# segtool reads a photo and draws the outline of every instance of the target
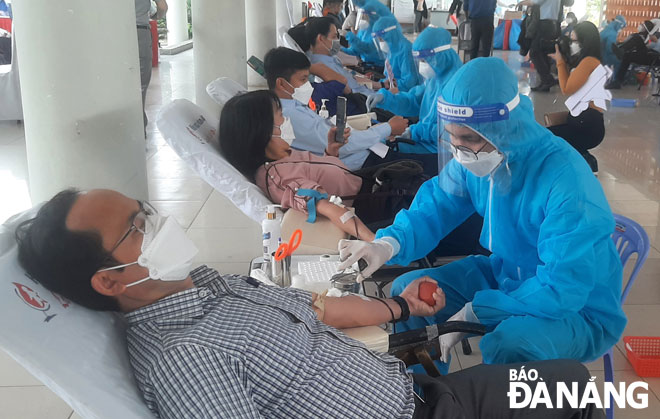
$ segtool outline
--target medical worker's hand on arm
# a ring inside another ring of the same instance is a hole
[[[368,96],[366,102],[367,111],[369,112],[384,100],[384,95],[381,93],[373,93]]]
[[[426,282],[436,284],[438,283],[428,276],[424,276],[413,281],[403,290],[399,296],[405,299],[408,304],[411,316],[430,316],[434,314],[445,307],[445,295],[441,288],[437,288],[432,295],[435,305],[430,305],[426,302],[421,300],[419,294],[419,289],[421,284]]]
[[[393,116],[388,122],[391,127],[391,135],[396,136],[401,135],[408,127],[408,120],[400,116]]]
[[[360,272],[364,278],[368,278],[384,264],[394,255],[394,249],[391,244],[383,240],[377,240],[370,242],[359,240],[340,240],[338,246],[341,263],[337,270],[347,269],[362,258],[367,263],[367,267]]]
[[[348,142],[348,138],[350,134],[350,128],[346,127],[344,131],[344,142],[339,142],[335,141],[335,135],[337,128],[335,127],[331,127],[328,133],[328,145],[325,151],[326,155],[335,157],[339,157],[339,149]]]

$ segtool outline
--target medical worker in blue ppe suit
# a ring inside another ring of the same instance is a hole
[[[368,16],[368,22],[360,25],[357,35],[352,32],[346,33],[346,38],[349,43],[349,48],[342,48],[342,51],[347,54],[360,57],[363,62],[369,63],[378,66],[384,66],[384,57],[381,56],[373,40],[373,27],[381,17],[392,16],[388,8],[377,0],[367,0],[361,7],[364,14]]]
[[[428,276],[436,280],[445,293],[447,306],[433,317],[417,317],[397,326],[397,330],[418,328],[451,320],[480,322],[491,329],[480,341],[484,363],[507,363],[520,361],[568,358],[583,361],[595,360],[617,342],[624,329],[626,318],[621,308],[622,267],[611,236],[615,222],[599,182],[578,152],[536,122],[531,101],[518,93],[518,79],[499,58],[478,58],[463,66],[443,89],[438,111],[442,123],[439,155],[442,171],[420,188],[410,209],[399,211],[392,226],[378,231],[374,242],[342,240],[339,245],[343,266],[362,258],[369,264],[362,274],[368,276],[385,263],[405,265],[424,256],[450,231],[475,211],[485,217],[480,242],[492,252],[491,257],[473,256],[436,268],[413,271],[395,279],[391,294],[397,295],[415,278]],[[443,361],[447,362],[450,348],[466,336],[455,333],[440,337]]]
[[[612,45],[616,44],[619,32],[627,25],[626,19],[621,15],[617,15],[603,30],[600,34],[601,41],[602,65],[613,66],[615,73],[620,63],[620,61],[612,50]]]
[[[402,92],[406,92],[420,84],[422,80],[418,73],[417,66],[412,55],[412,44],[405,38],[397,21],[393,16],[389,16],[379,19],[373,26],[373,33],[374,39],[378,42],[379,48],[383,55],[389,62],[392,68],[393,74],[398,90]],[[385,67],[386,76],[389,76]]]
[[[411,126],[404,135],[415,141],[416,145],[400,144],[400,151],[408,153],[436,153],[438,140],[436,104],[443,87],[457,70],[462,66],[459,56],[451,47],[451,34],[443,28],[427,27],[418,37],[413,44],[413,55],[419,62],[419,73],[425,80],[424,84],[419,85],[406,92],[395,94],[385,89],[381,89],[376,93],[369,96],[367,100],[368,110],[376,107],[384,109],[397,115],[418,116],[419,122]]]

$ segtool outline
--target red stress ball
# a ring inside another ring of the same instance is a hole
[[[430,282],[422,282],[419,286],[419,299],[431,306],[435,306],[435,301],[433,297],[433,293],[435,292],[438,287],[436,283]]]

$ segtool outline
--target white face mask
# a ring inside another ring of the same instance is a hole
[[[291,95],[293,99],[297,100],[304,105],[308,105],[313,93],[314,89],[310,82],[309,81],[297,88],[294,88],[294,93]],[[293,86],[288,82],[286,83],[293,88]]]
[[[465,154],[458,152],[456,148],[451,148],[455,159],[469,171],[478,177],[483,177],[490,174],[500,165],[503,160],[503,154],[496,150],[489,152],[478,152],[477,154],[478,160],[466,159]]]
[[[360,20],[359,24],[358,25],[358,29],[361,30],[365,30],[369,28],[369,22],[365,20]]]
[[[434,78],[436,74],[432,67],[426,62],[422,60],[419,64],[419,74],[427,80]]]
[[[289,146],[292,144],[295,138],[294,130],[290,118],[284,116],[284,122],[280,126],[274,125],[280,129],[280,135],[273,134],[273,137],[278,137],[285,141]]]
[[[578,42],[577,41],[573,41],[570,45],[570,52],[572,56],[578,55],[580,53],[581,49],[581,48]]]
[[[386,54],[389,54],[390,50],[389,45],[384,41],[379,41],[379,46],[381,51]]]
[[[99,272],[113,270],[137,264],[148,269],[150,276],[126,285],[127,288],[149,280],[174,281],[181,281],[187,278],[191,270],[193,258],[199,251],[173,217],[165,217],[158,215],[151,215],[151,220],[154,228],[145,231],[141,248],[142,252],[136,262],[126,264],[100,270]]]

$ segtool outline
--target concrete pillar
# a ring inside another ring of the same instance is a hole
[[[107,9],[107,2],[99,0],[71,0],[64,3],[50,0],[31,0],[12,3],[17,31],[17,49],[20,53],[20,70],[30,190],[33,204],[48,199],[64,188],[75,186],[83,189],[96,188],[111,188],[137,199],[148,199],[136,22],[134,0],[117,0],[112,3],[112,13],[99,12]],[[108,34],[112,34],[112,42],[108,42]]]
[[[267,52],[271,49],[277,46],[276,6],[274,1],[252,0],[245,0],[246,28],[246,36],[247,56],[248,58],[253,55],[262,60]],[[263,77],[249,67],[247,75],[248,85],[256,87],[267,87],[266,81]]]
[[[188,28],[187,13],[186,0],[168,0],[168,9],[166,19],[168,34],[168,45],[177,45],[187,40],[188,40]]]
[[[246,43],[245,14],[245,0],[192,0],[192,15],[194,44],[193,48],[195,79],[196,103],[211,113],[219,115],[220,107],[206,94],[206,87],[209,82],[219,77],[228,77],[242,85],[247,87]]]

